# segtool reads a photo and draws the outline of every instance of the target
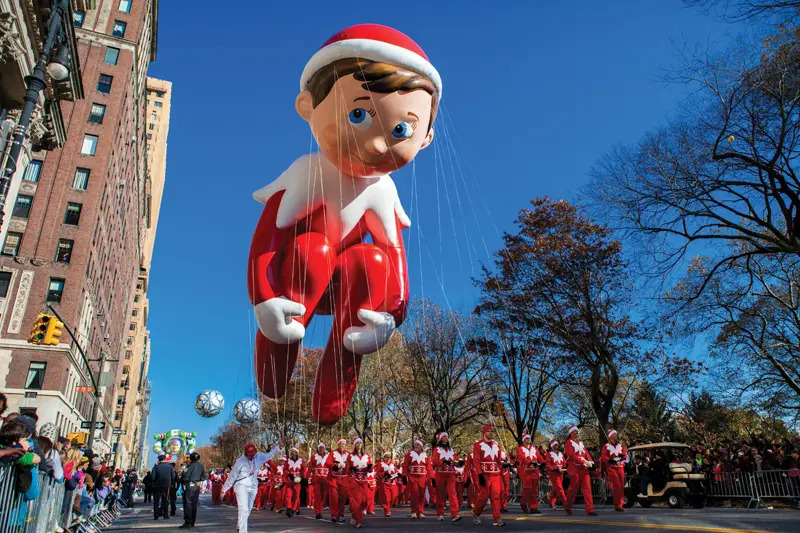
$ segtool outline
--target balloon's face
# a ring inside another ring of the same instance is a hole
[[[179,454],[184,445],[183,441],[179,438],[173,438],[168,441],[167,446],[167,451],[172,454]]]
[[[420,150],[428,146],[433,138],[433,130],[429,128],[433,100],[431,95],[424,90],[398,91],[390,93],[369,92],[362,87],[363,82],[357,80],[350,74],[337,80],[327,97],[314,108],[311,93],[306,90],[297,97],[297,112],[309,123],[322,153],[345,174],[354,177],[366,177],[390,173],[410,163]]]

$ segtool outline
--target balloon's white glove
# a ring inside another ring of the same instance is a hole
[[[360,309],[358,312],[358,318],[366,325],[362,326],[352,326],[347,329],[344,334],[343,343],[346,349],[356,354],[362,355],[374,352],[381,348],[388,342],[396,328],[394,317],[390,313],[374,311],[366,309]]]
[[[304,315],[306,311],[305,306],[282,297],[274,297],[256,305],[255,310],[256,319],[260,330],[269,340],[279,344],[289,344],[300,341],[305,335],[305,326],[292,318]]]

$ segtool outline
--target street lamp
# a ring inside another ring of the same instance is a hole
[[[39,98],[39,93],[46,88],[45,70],[56,82],[66,79],[69,74],[69,50],[65,43],[60,45],[53,59],[49,61],[53,48],[62,37],[66,41],[66,29],[62,28],[66,20],[66,16],[69,12],[68,0],[53,0],[53,5],[48,26],[47,38],[41,55],[38,59],[31,75],[25,77],[27,88],[24,104],[17,127],[15,128],[10,150],[0,180],[0,226],[2,226],[5,213],[4,208],[9,187],[17,168],[17,163],[33,111]]]

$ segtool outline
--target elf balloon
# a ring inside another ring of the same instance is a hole
[[[356,386],[362,356],[384,346],[405,317],[409,294],[407,264],[401,229],[411,226],[389,174],[411,162],[420,150],[432,143],[434,121],[442,91],[441,78],[421,48],[405,34],[385,26],[362,23],[336,33],[310,58],[303,71],[295,104],[298,115],[309,123],[320,151],[300,157],[272,183],[254,193],[254,198],[265,205],[251,244],[247,283],[259,328],[255,343],[255,372],[261,391],[269,397],[278,398],[285,394],[305,331],[314,315],[333,314],[333,325],[316,376],[311,414],[320,424],[333,425],[347,410]]]

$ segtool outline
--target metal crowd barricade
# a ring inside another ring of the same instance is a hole
[[[592,496],[593,502],[597,505],[604,505],[611,493],[611,489],[604,478],[599,478],[591,477]],[[551,495],[551,483],[548,476],[542,475],[539,482],[539,503],[549,503]]]
[[[771,470],[769,471],[759,471],[752,475],[754,487],[755,498],[759,503],[763,499],[791,499],[796,501],[800,501],[800,471]]]
[[[60,505],[63,500],[64,492],[64,483],[56,483],[47,474],[38,473],[39,496],[30,501],[25,501],[23,494],[17,490],[17,483],[18,471],[16,466],[0,466],[0,533],[49,533],[55,530],[59,517]]]
[[[745,472],[723,472],[719,473],[711,474],[707,480],[709,498],[728,499],[748,499],[748,507],[758,499],[755,491],[755,487],[752,474]]]

